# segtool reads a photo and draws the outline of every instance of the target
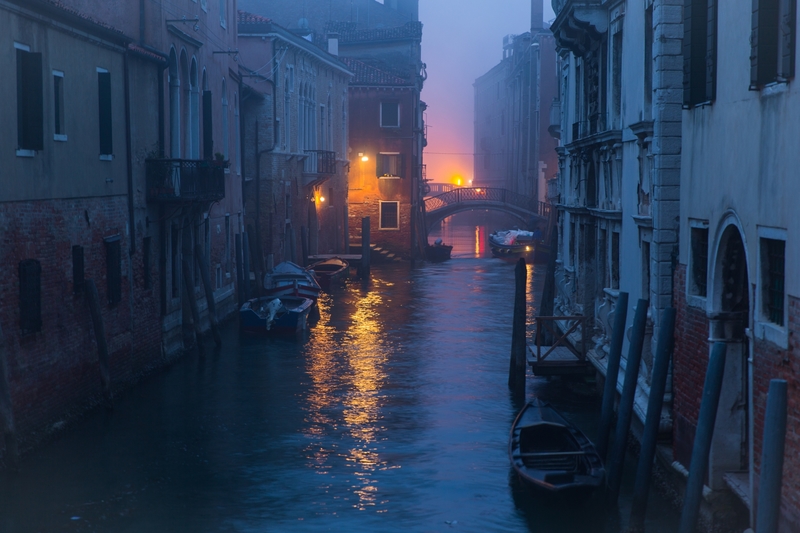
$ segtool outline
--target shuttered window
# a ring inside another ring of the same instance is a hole
[[[751,51],[751,89],[756,90],[767,84],[778,81],[786,81],[794,76],[796,25],[796,0],[753,0],[752,6]]]
[[[212,114],[213,110],[212,105],[212,91],[203,91],[203,157],[208,160],[213,159],[213,119]]]
[[[21,49],[16,49],[17,71],[17,115],[18,137],[18,149],[25,150],[42,150],[44,137],[43,120],[43,87],[42,54],[29,52]]]
[[[111,82],[110,73],[102,69],[98,69],[98,83],[99,121],[99,145],[100,155],[113,155],[112,124]]]
[[[684,11],[684,40],[683,44],[684,74],[684,105],[689,107],[714,100],[716,89],[717,23],[717,0],[685,0]]]
[[[42,324],[41,311],[41,266],[38,260],[31,259],[20,261],[19,268],[19,292],[20,326],[22,334],[25,335],[41,331]]]
[[[395,153],[380,153],[377,155],[376,168],[376,173],[377,177],[403,177],[403,160],[401,154]]]
[[[780,326],[784,326],[785,274],[785,241],[776,239],[762,238],[761,243],[762,300],[763,314],[767,320]]]
[[[84,247],[79,245],[73,245],[72,250],[73,276],[73,292],[77,293],[81,292],[84,286],[85,277],[84,260]]]
[[[106,251],[106,262],[107,292],[109,305],[113,306],[121,301],[121,245],[120,236],[105,239]]]

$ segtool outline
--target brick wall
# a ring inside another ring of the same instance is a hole
[[[782,519],[789,530],[795,531],[800,528],[800,379],[800,361],[796,353],[798,344],[794,334],[800,327],[800,299],[788,296],[789,310],[788,316],[789,348],[784,350],[765,340],[754,341],[753,366],[754,439],[755,478],[757,487],[761,460],[766,402],[770,379],[785,379],[788,383],[788,413],[783,472],[782,505]],[[709,324],[704,310],[688,305],[685,294],[686,282],[686,265],[678,265],[675,274],[675,299],[677,310],[675,341],[673,360],[673,413],[674,417],[673,448],[674,458],[688,469],[697,424],[703,387],[709,356]]]
[[[4,228],[0,249],[0,260],[7,275],[0,285],[0,313],[8,354],[9,384],[18,436],[23,449],[45,437],[55,422],[67,419],[96,403],[101,398],[101,385],[96,343],[85,290],[76,292],[73,283],[72,245],[84,246],[84,277],[94,280],[98,290],[108,347],[112,386],[119,390],[161,359],[156,266],[151,260],[152,289],[144,289],[144,268],[140,236],[133,265],[128,254],[129,242],[126,232],[127,204],[125,197],[120,197],[25,202],[0,204],[0,227]],[[41,331],[23,336],[20,327],[19,262],[26,259],[37,259],[41,266]],[[119,234],[121,243],[121,301],[112,306],[108,303],[105,238]]]

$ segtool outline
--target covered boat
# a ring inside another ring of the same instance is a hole
[[[605,471],[602,461],[593,444],[581,431],[571,424],[546,402],[536,399],[526,405],[517,416],[513,423],[509,441],[509,455],[512,466],[524,482],[530,486],[549,494],[580,497],[588,495],[603,484],[605,477]]]
[[[266,295],[271,296],[297,296],[312,299],[315,303],[318,298],[321,288],[313,274],[302,267],[290,261],[284,261],[276,266],[272,271],[267,273],[264,278],[264,287]]]
[[[489,236],[489,243],[493,256],[500,257],[516,258],[525,256],[533,257],[536,247],[542,245],[542,236],[539,230],[533,232],[523,230],[513,229],[492,232]]]
[[[345,260],[337,257],[327,259],[318,261],[306,268],[315,278],[323,291],[330,292],[332,287],[342,283],[349,275],[349,263]]]
[[[240,309],[240,327],[242,331],[263,334],[294,334],[307,330],[308,316],[314,302],[310,299],[301,297],[286,296],[280,297],[269,296],[267,297],[254,298],[245,302]]]

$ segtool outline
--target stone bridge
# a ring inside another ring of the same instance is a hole
[[[549,218],[551,205],[503,188],[479,188],[459,188],[424,200],[426,233],[429,233],[433,226],[447,217],[459,212],[477,209],[489,209],[505,212],[517,218],[521,221],[520,227],[526,227],[532,222],[546,223]]]

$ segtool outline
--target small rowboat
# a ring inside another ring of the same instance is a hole
[[[432,245],[426,245],[425,252],[426,259],[431,262],[442,262],[450,259],[453,246],[443,244],[440,238]]]
[[[264,282],[265,294],[269,296],[291,296],[309,298],[315,302],[318,298],[321,288],[312,274],[308,272],[302,267],[290,261],[285,261],[275,266],[273,270],[265,275]]]
[[[324,292],[331,292],[331,288],[343,282],[349,276],[349,264],[346,260],[336,257],[326,259],[314,263],[305,269],[312,274]]]
[[[261,334],[294,334],[307,330],[308,316],[314,301],[306,298],[286,296],[278,297],[267,297],[254,298],[245,302],[240,309],[240,327],[242,331]]]
[[[509,455],[512,466],[522,480],[528,485],[545,493],[577,497],[585,497],[604,483],[605,471],[602,461],[593,444],[582,432],[571,424],[546,402],[536,399],[526,405],[517,416],[512,426],[509,442]]]

